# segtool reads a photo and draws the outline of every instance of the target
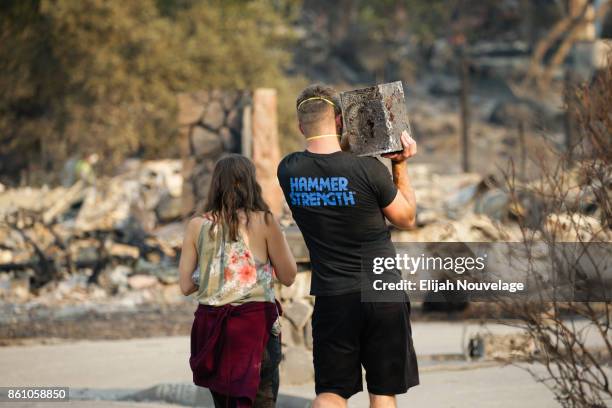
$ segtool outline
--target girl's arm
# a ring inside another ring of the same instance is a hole
[[[284,286],[290,286],[294,282],[297,271],[297,266],[288,244],[279,224],[273,216],[269,216],[269,221],[267,227],[266,241],[268,250],[268,255],[275,270],[278,279]]]
[[[185,230],[184,239],[182,247],[179,265],[179,285],[183,295],[187,296],[197,291],[198,287],[192,282],[192,275],[197,265],[197,261],[196,238],[201,227],[202,220],[195,218],[190,220]]]

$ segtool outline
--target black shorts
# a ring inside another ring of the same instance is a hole
[[[313,326],[313,352],[315,375],[315,393],[332,392],[346,399],[363,390],[361,366],[365,367],[367,388],[370,393],[380,395],[393,395],[405,393],[409,388],[419,384],[417,360],[412,341],[410,321],[410,306],[408,302],[395,302],[381,303],[361,302],[361,293],[332,296],[320,296],[316,298],[312,322]]]

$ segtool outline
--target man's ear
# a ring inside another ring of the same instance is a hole
[[[343,133],[342,132],[343,126],[342,115],[340,114],[336,114],[335,117],[336,128],[339,134]]]
[[[304,131],[301,123],[298,121],[298,126],[300,131],[304,136]]]

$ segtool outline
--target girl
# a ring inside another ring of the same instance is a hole
[[[194,293],[199,303],[192,328],[190,364],[195,385],[210,388],[216,407],[274,407],[278,391],[278,366],[281,357],[280,344],[280,307],[274,298],[273,275],[283,284],[289,286],[294,282],[297,267],[281,229],[262,197],[261,189],[255,178],[255,168],[251,161],[241,155],[233,154],[219,160],[214,169],[204,214],[191,220],[187,226],[179,264],[180,286],[184,296]]]

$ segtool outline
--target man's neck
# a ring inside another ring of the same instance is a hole
[[[313,153],[322,154],[330,154],[341,150],[339,142],[339,138],[334,136],[335,132],[330,132],[325,134],[329,136],[308,140],[307,139],[306,150]],[[314,137],[322,135],[320,134],[318,135],[312,135],[306,137]]]

